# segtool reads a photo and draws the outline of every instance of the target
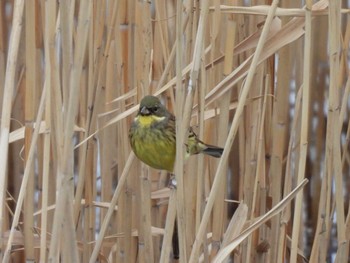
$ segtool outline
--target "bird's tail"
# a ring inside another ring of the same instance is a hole
[[[191,127],[189,128],[188,143],[186,144],[187,150],[187,152],[188,156],[196,154],[203,153],[211,156],[216,158],[220,158],[223,152],[223,148],[207,144],[198,139],[192,128]]]
[[[203,154],[204,153],[216,158],[220,158],[222,155],[224,149],[219,147],[205,144],[206,148],[203,150]]]

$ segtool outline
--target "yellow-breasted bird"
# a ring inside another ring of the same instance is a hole
[[[174,167],[176,152],[176,136],[175,117],[161,104],[160,100],[156,97],[148,95],[144,97],[141,101],[138,113],[131,126],[129,133],[130,144],[135,154],[141,161],[154,168],[172,172]],[[187,155],[192,155],[202,153],[218,158],[222,155],[223,148],[218,147],[206,144],[199,140],[191,128],[190,128],[186,145]]]

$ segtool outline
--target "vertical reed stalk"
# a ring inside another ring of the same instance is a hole
[[[309,103],[311,68],[311,32],[312,28],[311,21],[311,17],[312,1],[307,1],[306,5],[305,14],[305,30],[304,53],[304,68],[303,75],[302,94],[301,117],[300,147],[299,162],[297,181],[299,183],[304,179],[305,175],[305,170],[308,145],[309,107]],[[296,198],[294,212],[294,218],[293,222],[294,226],[292,234],[291,255],[290,262],[297,262],[298,246],[299,242],[300,226],[302,211],[303,193],[301,191]]]
[[[4,227],[5,210],[4,212],[5,204],[5,197],[7,182],[6,174],[7,170],[8,154],[10,126],[10,122],[12,106],[12,98],[14,94],[15,86],[15,74],[18,56],[18,52],[23,22],[24,2],[23,0],[14,1],[14,12],[13,16],[12,29],[10,37],[9,47],[6,68],[3,97],[0,127],[1,127],[0,134],[0,167],[3,167],[0,171],[0,234],[1,236],[0,241],[3,241],[4,232],[3,225]],[[3,252],[0,252],[0,260],[3,260]],[[4,245],[4,242],[0,243]],[[0,250],[4,252],[4,249]]]

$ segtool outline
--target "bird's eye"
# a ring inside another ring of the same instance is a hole
[[[152,108],[153,113],[154,112],[157,112],[159,108],[159,107],[156,106]]]

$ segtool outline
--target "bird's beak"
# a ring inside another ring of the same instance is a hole
[[[143,115],[149,115],[150,113],[149,109],[146,109],[148,108],[144,106],[144,108],[143,106],[140,110],[140,114]]]

